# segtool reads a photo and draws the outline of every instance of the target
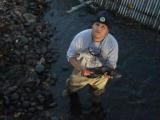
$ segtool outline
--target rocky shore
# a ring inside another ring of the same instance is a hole
[[[49,120],[49,116],[47,110],[56,106],[56,101],[55,103],[54,97],[49,90],[49,86],[55,84],[56,80],[56,75],[49,71],[51,64],[55,62],[58,55],[58,49],[54,47],[50,46],[50,38],[54,36],[56,29],[55,27],[46,22],[42,19],[45,11],[49,9],[49,3],[45,0],[1,0],[0,3],[0,120],[45,120]]]

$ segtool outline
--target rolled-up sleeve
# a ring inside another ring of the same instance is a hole
[[[110,41],[109,44],[107,46],[107,52],[108,50],[107,54],[107,58],[105,64],[106,62],[106,65],[115,69],[117,67],[118,55],[119,50],[117,41],[113,38],[111,39],[113,39],[111,43]]]
[[[67,59],[69,62],[69,58],[74,57],[76,57],[78,54],[79,48],[80,50],[81,43],[81,39],[82,39],[79,35],[79,34],[75,36],[70,45],[67,52]]]
[[[107,63],[110,67],[110,65],[115,69],[117,67],[118,55],[118,44],[115,44],[111,51],[110,51],[108,55],[108,59]]]

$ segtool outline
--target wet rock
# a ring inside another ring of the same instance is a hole
[[[9,100],[8,96],[3,96],[4,101],[4,105],[9,105],[10,104],[10,100]]]
[[[30,102],[28,101],[23,101],[22,105],[24,108],[28,108],[30,106]]]
[[[42,104],[45,102],[45,98],[42,94],[39,94],[37,95],[37,99],[41,105]]]
[[[20,44],[24,45],[28,43],[30,41],[26,38],[28,37],[26,37],[22,35],[23,36],[20,36],[19,40]]]
[[[24,13],[23,16],[28,23],[32,23],[36,22],[36,16],[30,13]]]
[[[47,106],[50,108],[53,108],[57,106],[57,103],[55,102],[51,103]]]
[[[95,2],[90,3],[92,4],[88,4],[87,9],[88,12],[92,14],[93,14],[97,13],[100,7],[98,6],[100,5]]]
[[[25,90],[27,93],[31,93],[32,91],[33,90],[29,87],[26,87]]]
[[[8,88],[6,92],[6,94],[8,94],[16,91],[17,90],[17,86],[12,86]],[[10,72],[11,72],[11,71],[10,70]]]
[[[15,93],[11,95],[11,99],[14,100],[18,100],[19,98],[19,94],[17,93]]]
[[[44,54],[47,52],[47,48],[45,47],[44,46],[41,50],[41,53]]]
[[[60,120],[57,116],[53,116],[52,118],[51,116],[51,120]]]
[[[44,65],[40,64],[37,64],[35,68],[36,72],[41,73],[43,72],[45,68]]]
[[[41,57],[40,61],[39,59],[39,64],[44,64],[45,62],[45,58],[43,57]]]
[[[36,108],[35,107],[31,107],[27,110],[30,112],[35,112],[36,110]]]
[[[44,75],[49,73],[49,67],[53,60],[48,61],[48,58],[46,57],[46,53],[50,53],[49,58],[50,59],[54,58],[55,53],[49,51],[48,47],[50,44],[50,40],[49,42],[50,37],[54,35],[54,30],[51,30],[51,26],[47,23],[37,18],[40,18],[47,7],[47,4],[45,0],[24,0],[26,1],[20,0],[13,1],[9,0],[1,0],[0,3],[0,38],[1,36],[0,45],[0,105],[0,119],[7,115],[7,119],[21,119],[37,118],[38,120],[42,119],[36,114],[33,114],[33,112],[42,112],[47,109],[55,105],[47,106],[50,104],[55,102],[51,95],[50,91],[47,90],[50,84],[50,76]],[[48,86],[44,87],[43,82],[47,81]],[[2,112],[4,108],[8,112]],[[43,120],[49,117],[46,115]],[[44,73],[46,74],[38,74],[40,73]]]
[[[27,45],[25,45],[24,48],[25,51],[28,51],[29,50],[29,46]]]
[[[14,114],[14,118],[16,118],[21,117],[19,116],[23,113],[20,112],[18,112]]]
[[[44,109],[43,106],[39,106],[35,107],[38,108],[36,109],[42,111]]]

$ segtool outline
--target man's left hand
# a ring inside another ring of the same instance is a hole
[[[106,80],[108,80],[112,79],[112,76],[111,76],[106,73],[105,72],[104,76]]]
[[[87,69],[83,69],[81,72],[82,75],[84,76],[88,76],[94,73],[93,71]]]

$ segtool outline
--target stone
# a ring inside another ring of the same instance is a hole
[[[22,105],[24,108],[28,108],[30,106],[30,102],[28,101],[23,101]]]
[[[15,93],[11,95],[11,99],[14,100],[18,100],[19,98],[19,94],[17,93]]]
[[[51,30],[51,26],[47,23],[42,20],[44,19],[38,19],[43,13],[47,4],[45,0],[38,0],[28,1],[18,0],[14,1],[10,0],[0,0],[0,38],[1,36],[0,45],[0,88],[0,111],[2,114],[0,114],[0,119],[3,119],[3,106],[8,106],[4,108],[7,112],[7,119],[13,119],[32,118],[36,118],[37,120],[41,120],[42,118],[36,114],[33,114],[33,112],[38,112],[43,114],[43,110],[49,109],[51,107],[55,106],[54,101],[46,94],[50,94],[51,91],[48,90],[51,81],[47,82],[48,86],[43,87],[43,81],[48,77],[44,75],[49,73],[50,65],[53,62],[48,63],[45,54],[49,52],[48,47],[50,44],[50,37],[56,33]],[[43,120],[48,119],[50,115],[44,116]],[[48,56],[51,58],[56,54],[52,53]],[[40,93],[39,100],[38,102],[37,97]],[[38,74],[40,73],[46,73],[44,74]]]
[[[57,103],[55,102],[53,102],[48,105],[49,108],[53,108],[57,106]]]
[[[25,44],[27,44],[29,41],[27,37],[23,35],[21,36],[20,37],[20,41],[21,41]]]
[[[37,106],[38,111],[39,110],[43,110],[45,108],[42,106]]]
[[[36,22],[36,16],[30,13],[24,13],[23,16],[28,23],[32,23]]]
[[[37,64],[35,68],[35,71],[39,73],[42,73],[43,72],[45,68],[44,65],[41,64]]]
[[[42,104],[44,103],[46,99],[45,98],[42,94],[38,94],[37,97],[37,99],[41,105]]]
[[[53,116],[52,118],[51,116],[51,120],[60,120],[57,116]]]

